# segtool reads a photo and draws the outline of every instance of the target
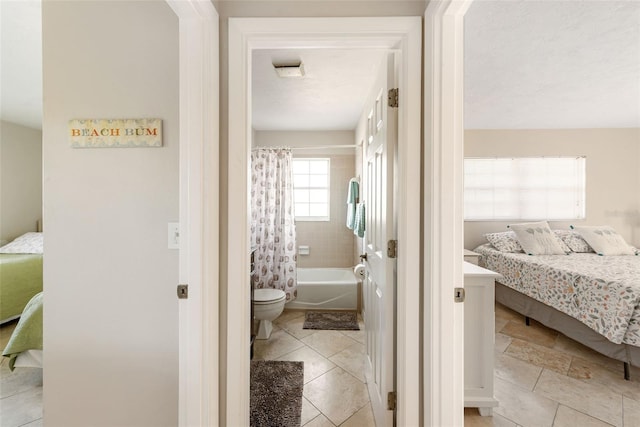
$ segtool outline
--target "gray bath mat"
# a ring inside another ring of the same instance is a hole
[[[357,316],[357,312],[347,312],[349,311],[334,312],[308,311],[305,315],[305,321],[303,325],[303,329],[336,330],[359,330]]]
[[[275,426],[290,427],[299,427],[301,423],[301,417],[303,386],[303,362],[278,361],[251,361],[250,376],[250,427],[271,427]]]

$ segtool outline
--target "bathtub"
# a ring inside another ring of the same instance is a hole
[[[358,282],[351,268],[297,268],[297,298],[285,305],[285,308],[296,309],[357,310]]]

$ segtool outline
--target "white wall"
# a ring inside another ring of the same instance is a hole
[[[178,25],[176,16],[163,1],[136,1],[43,2],[44,100],[43,149],[44,167],[44,219],[47,248],[44,260],[44,423],[50,427],[177,426],[178,348],[176,283],[178,279],[178,252],[167,248],[167,223],[178,219]],[[163,119],[164,147],[156,148],[71,149],[68,144],[67,123],[71,118],[138,118],[155,117]]]
[[[293,149],[293,157],[317,157],[330,158],[330,221],[296,221],[297,241],[298,246],[303,245],[310,246],[310,255],[297,255],[298,267],[353,267],[354,261],[355,234],[346,227],[346,204],[348,184],[350,179],[355,176],[355,161],[354,148],[346,148],[338,149]],[[256,131],[254,141],[256,146],[289,147],[321,147],[335,145],[354,145],[354,133],[350,131]]]
[[[42,218],[42,131],[0,120],[0,245],[5,243],[28,231],[36,231],[36,222]]]
[[[465,130],[465,156],[471,157],[538,156],[565,156],[586,155],[586,219],[581,221],[557,222],[549,222],[552,228],[567,229],[570,224],[575,223],[586,225],[611,225],[631,244],[640,246],[640,167],[640,128],[625,129],[508,130]],[[470,250],[487,240],[481,235],[488,232],[504,231],[508,222],[466,221],[465,226],[465,247]]]

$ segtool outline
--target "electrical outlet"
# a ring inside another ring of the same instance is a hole
[[[171,249],[179,249],[179,239],[180,235],[179,230],[179,223],[168,223],[168,248]]]

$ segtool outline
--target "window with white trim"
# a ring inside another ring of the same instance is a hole
[[[585,167],[586,159],[582,157],[538,157],[534,158],[464,158],[464,220],[572,220],[585,218]]]
[[[294,197],[294,210],[296,220],[303,221],[330,221],[330,216],[329,212],[330,190],[329,184],[330,182],[330,158],[293,158],[293,165]]]

